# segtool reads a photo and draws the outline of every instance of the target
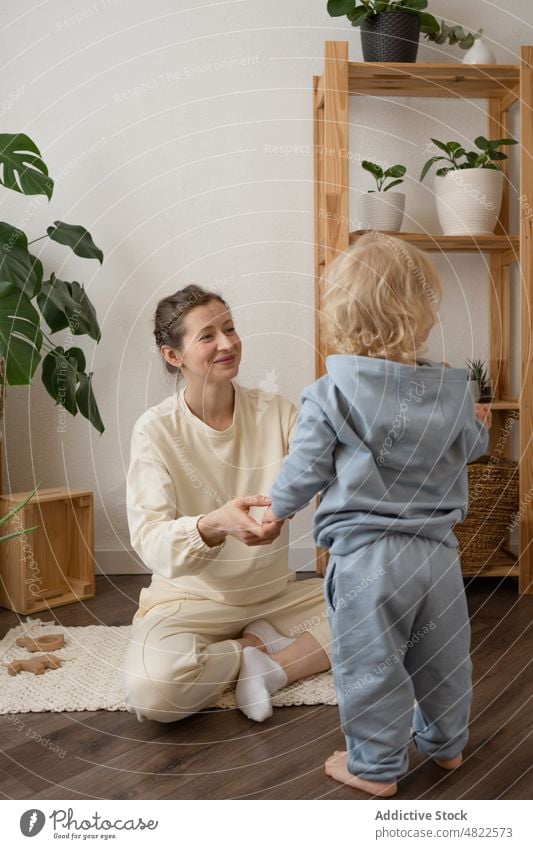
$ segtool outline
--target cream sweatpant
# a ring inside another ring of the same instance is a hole
[[[330,632],[323,593],[323,580],[318,578],[289,583],[285,591],[274,598],[244,606],[226,604],[194,596],[188,596],[158,605],[134,620],[131,640],[127,650],[124,667],[124,683],[128,709],[142,719],[170,722],[184,718],[212,704],[216,696],[236,680],[240,666],[242,649],[238,640],[245,626],[259,619],[265,619],[284,636],[296,637],[305,631],[310,632],[330,658]]]

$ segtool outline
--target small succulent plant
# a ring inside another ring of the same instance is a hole
[[[363,159],[361,163],[363,169],[369,172],[374,178],[376,182],[376,189],[368,190],[371,192],[375,191],[384,192],[402,183],[402,179],[406,172],[406,167],[400,164],[394,165],[385,170],[377,164]],[[386,184],[389,179],[393,181]]]
[[[469,379],[478,383],[479,391],[479,401],[488,401],[492,400],[492,394],[491,385],[488,376],[485,361],[481,359],[476,359],[472,360],[466,360]]]

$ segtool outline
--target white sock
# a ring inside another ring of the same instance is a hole
[[[290,638],[282,636],[267,620],[257,620],[244,628],[243,634],[251,634],[259,638],[264,645],[268,654],[272,654],[278,652],[294,643],[296,638]]]
[[[246,716],[254,721],[261,722],[273,714],[271,696],[287,684],[287,677],[285,671],[265,653],[254,647],[245,647],[242,652],[241,667],[235,693],[237,705]]]

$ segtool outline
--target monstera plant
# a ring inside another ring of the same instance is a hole
[[[79,347],[57,345],[51,334],[68,330],[67,340],[77,336],[88,336],[98,343],[101,335],[95,310],[82,283],[60,279],[53,273],[45,275],[41,261],[30,252],[30,246],[39,240],[48,238],[69,248],[78,256],[103,262],[103,253],[94,243],[90,234],[83,226],[56,221],[44,233],[29,241],[25,233],[10,223],[0,222],[0,382],[9,385],[30,385],[40,362],[42,382],[52,398],[74,416],[79,412],[102,434],[104,427],[92,389],[92,373],[87,373],[85,355]],[[33,141],[25,134],[0,134],[0,183],[6,188],[28,195],[45,195],[50,201],[54,186],[39,150]]]

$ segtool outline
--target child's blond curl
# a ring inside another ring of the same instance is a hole
[[[331,352],[346,353],[411,362],[421,350],[426,336],[437,320],[437,312],[441,294],[441,284],[433,264],[428,256],[403,240],[381,233],[370,233],[363,236],[333,263],[327,275],[321,318],[324,338]]]

